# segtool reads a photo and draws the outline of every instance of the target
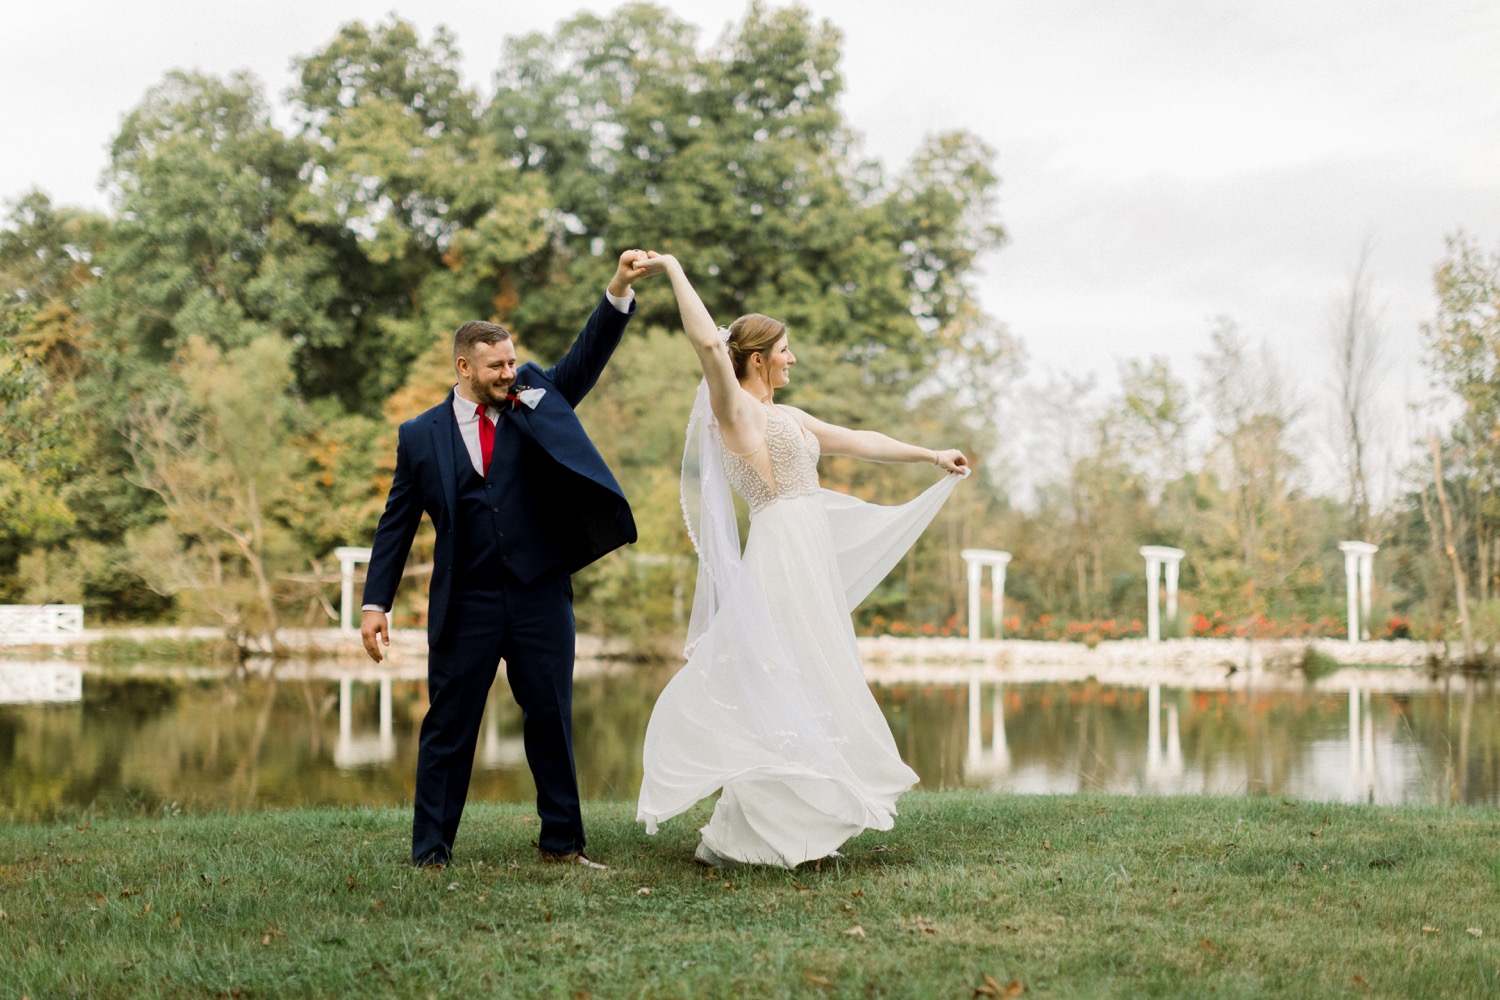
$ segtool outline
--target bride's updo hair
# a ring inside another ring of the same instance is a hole
[[[736,319],[730,326],[727,344],[736,379],[744,380],[748,375],[751,354],[760,353],[768,359],[770,351],[787,332],[783,323],[761,314],[748,314]]]

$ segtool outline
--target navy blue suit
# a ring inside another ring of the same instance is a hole
[[[423,512],[432,520],[436,535],[428,614],[430,704],[421,728],[414,807],[413,860],[449,857],[467,794],[483,706],[501,659],[524,718],[522,737],[538,793],[539,849],[558,854],[583,849],[584,837],[570,735],[574,634],[570,575],[609,551],[636,540],[636,528],[626,498],[574,413],[619,343],[629,318],[603,298],[565,357],[549,370],[530,362],[518,368],[514,387],[546,390],[534,409],[522,405],[500,411],[489,475],[476,473],[459,432],[451,397],[399,428],[396,469],[387,504],[376,530],[363,603],[390,607]]]

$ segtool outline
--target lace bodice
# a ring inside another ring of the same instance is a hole
[[[780,407],[769,407],[765,441],[758,452],[743,457],[724,450],[723,457],[725,474],[732,487],[749,505],[752,515],[776,500],[786,497],[816,494],[820,488],[816,466],[821,451],[817,439],[805,431],[795,417]],[[771,478],[767,480],[763,469],[770,470]]]

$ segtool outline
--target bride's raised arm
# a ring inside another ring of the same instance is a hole
[[[736,441],[758,436],[764,417],[747,394],[740,388],[728,351],[711,316],[688,279],[680,262],[672,255],[652,255],[644,264],[648,273],[665,273],[669,276],[679,307],[684,331],[695,349],[707,383],[713,412],[727,443],[736,450]]]

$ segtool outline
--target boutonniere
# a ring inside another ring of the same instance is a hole
[[[530,409],[534,409],[547,391],[543,388],[539,388],[523,386],[518,386],[508,391],[505,398],[510,404],[513,410],[517,404],[523,404]]]

